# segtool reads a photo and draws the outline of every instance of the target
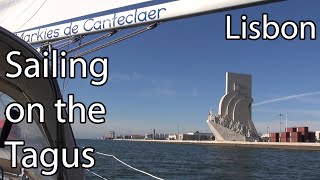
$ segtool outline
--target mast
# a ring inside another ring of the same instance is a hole
[[[288,123],[287,112],[286,115],[286,130],[288,127]]]

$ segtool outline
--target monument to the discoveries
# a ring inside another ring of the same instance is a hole
[[[207,122],[215,137],[216,141],[253,141],[257,136],[257,132],[254,125],[252,121],[252,101],[253,103],[252,94],[252,75],[232,73],[226,72],[226,94],[221,98],[219,106],[218,115],[215,116],[212,109],[210,110]]]

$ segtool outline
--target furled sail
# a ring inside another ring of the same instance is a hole
[[[158,4],[162,1],[152,1],[154,5],[105,15],[98,17],[92,17],[76,21],[72,20],[66,21],[69,19],[83,16],[119,7],[122,7],[149,1],[149,0],[84,0],[11,0],[0,0],[0,26],[8,29],[27,42],[32,43],[46,42],[77,35],[95,33],[131,27],[146,24],[150,24],[156,22],[161,22],[217,12],[238,8],[262,4],[275,2],[284,0],[203,0],[199,1],[191,0],[184,0],[170,1],[166,3]],[[57,23],[58,25],[38,27],[53,23]],[[64,21],[64,23],[58,23],[56,22]],[[14,15],[10,14],[15,11]]]
[[[108,10],[146,2],[151,0],[0,0],[0,25],[5,28],[12,32],[15,32],[42,26],[48,24],[70,19]]]

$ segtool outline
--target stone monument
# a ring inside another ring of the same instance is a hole
[[[219,104],[218,115],[214,116],[213,110],[211,108],[210,110],[207,122],[215,137],[216,141],[253,141],[258,135],[254,125],[252,121],[252,101],[253,103],[252,94],[252,76],[245,74],[232,73],[226,72],[226,93],[221,99]]]

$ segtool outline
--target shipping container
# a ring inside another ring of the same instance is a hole
[[[280,142],[286,142],[286,138],[280,138]]]
[[[279,137],[271,137],[270,140],[270,142],[279,142]]]
[[[274,137],[278,138],[279,137],[279,133],[271,133],[270,132],[269,137]]]
[[[298,127],[297,131],[300,132],[301,132],[302,135],[307,135],[308,133],[308,127]]]
[[[286,128],[286,130],[284,131],[289,132],[297,132],[297,128],[295,127],[289,127],[291,128]]]
[[[302,137],[301,132],[291,132],[290,135],[290,142],[302,142]]]
[[[280,138],[280,142],[290,142],[290,138],[285,138],[287,137],[283,138]]]
[[[308,135],[308,141],[306,142],[315,142],[316,140],[315,136],[315,132],[309,132]]]
[[[290,133],[286,132],[281,132],[280,134],[280,138],[289,138],[290,137]]]
[[[300,138],[302,134],[300,133],[302,132],[291,132],[290,135],[290,137],[296,137],[300,136]]]
[[[305,140],[304,138],[304,142],[308,142],[309,138],[309,133],[306,133],[304,136]]]
[[[314,132],[309,132],[309,131],[308,127],[291,127],[284,130],[287,132],[273,133],[269,133],[269,141],[272,142],[315,142],[316,139],[315,134]]]

